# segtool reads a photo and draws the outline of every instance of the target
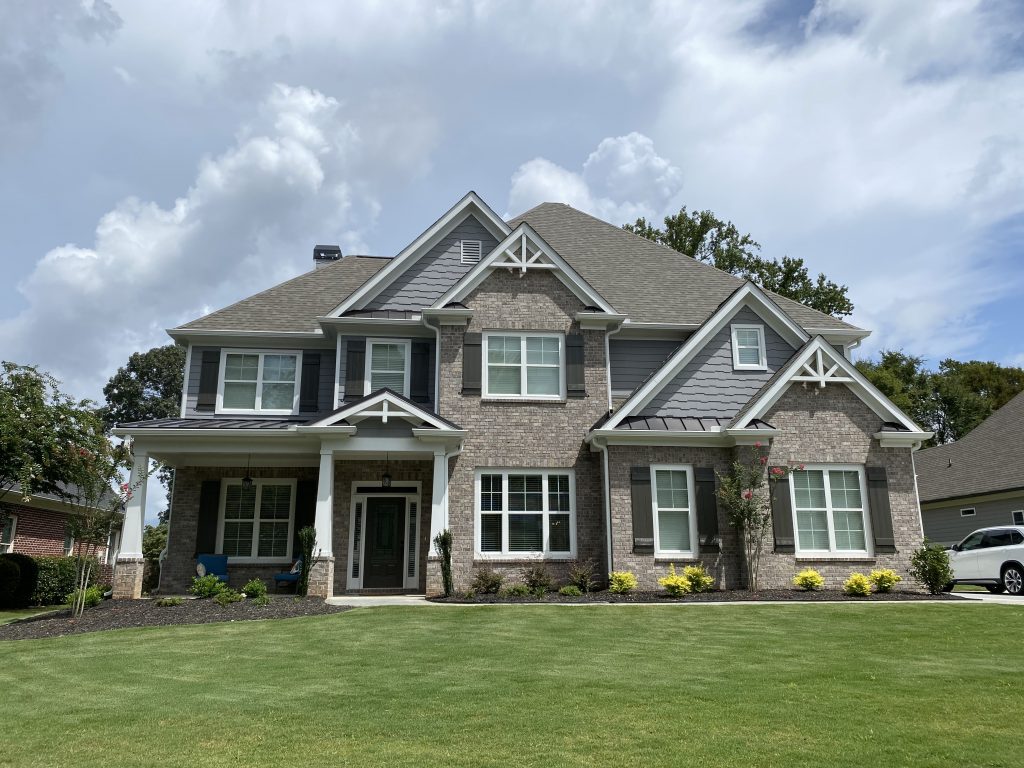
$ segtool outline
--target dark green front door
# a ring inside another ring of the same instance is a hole
[[[402,565],[403,561],[405,508],[406,502],[405,498],[369,497],[367,501],[366,518],[366,534],[364,552],[365,564],[363,588],[401,588],[404,582]]]

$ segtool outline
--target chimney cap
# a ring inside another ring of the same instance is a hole
[[[339,245],[330,245],[318,244],[314,246],[313,253],[314,261],[335,261],[344,258]]]

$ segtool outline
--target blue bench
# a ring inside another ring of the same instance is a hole
[[[201,565],[205,571],[205,575],[213,575],[223,582],[227,583],[228,579],[227,562],[227,556],[222,554],[201,554],[196,556],[197,568],[197,574]]]
[[[275,590],[283,586],[293,585],[297,586],[298,581],[301,573],[302,565],[302,560],[298,559],[291,570],[274,574]]]

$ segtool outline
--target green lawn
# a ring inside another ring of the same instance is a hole
[[[65,606],[62,605],[58,606],[39,606],[21,609],[0,610],[0,625],[21,619],[64,608]]]
[[[0,765],[293,766],[784,766],[1020,765],[1023,700],[1019,643],[1024,630],[1024,611],[1013,605],[891,605],[386,608],[304,619],[120,631],[49,640],[0,643]]]

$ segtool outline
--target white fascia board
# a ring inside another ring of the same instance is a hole
[[[322,330],[304,332],[284,331],[252,331],[242,330],[173,328],[166,329],[166,333],[176,341],[199,344],[224,345],[235,344],[241,341],[248,340],[258,341],[263,344],[279,341],[283,345],[293,345],[298,341],[305,341],[326,342],[326,336]]]
[[[393,336],[434,338],[433,332],[425,328],[419,316],[408,318],[331,317],[318,317],[317,320],[321,325],[329,338],[336,334],[344,334],[374,336]]]
[[[600,330],[611,329],[622,325],[628,317],[624,314],[608,313],[584,312],[577,312],[574,316],[575,320],[580,324],[580,328],[586,330]]]
[[[662,445],[692,447],[715,447],[730,446],[734,444],[734,438],[721,430],[698,432],[654,430],[623,430],[604,428],[592,430],[585,439],[587,444],[614,445],[642,445],[655,446]]]
[[[437,430],[451,430],[450,426],[431,413],[410,402],[400,398],[388,392],[380,392],[379,394],[361,402],[355,403],[348,407],[336,412],[313,424],[300,427],[299,431],[307,431],[313,428],[330,427],[337,430],[331,425],[346,419],[359,417],[362,412],[373,411],[379,406],[386,402],[395,412],[394,418],[405,418],[412,417],[430,424]],[[380,411],[370,414],[374,416],[380,416]]]
[[[465,297],[485,279],[495,267],[494,262],[511,246],[524,235],[540,247],[551,260],[555,267],[552,271],[581,301],[598,307],[607,314],[616,314],[615,309],[578,273],[528,224],[522,223],[501,242],[469,272],[434,303],[431,307],[442,308],[447,304]]]
[[[402,273],[432,247],[453,227],[472,214],[478,214],[484,224],[496,238],[503,237],[510,231],[508,225],[473,191],[468,193],[386,265],[328,314],[332,317],[339,317],[346,311],[363,306],[375,296],[388,284]]]
[[[454,430],[450,428],[443,429],[425,428],[413,428],[412,431],[413,436],[426,443],[449,443],[454,441],[459,442],[465,439],[468,432],[467,430]]]
[[[808,341],[808,335],[795,323],[758,287],[748,281],[733,293],[666,363],[663,367],[629,398],[608,422],[609,429],[618,426],[625,417],[634,414],[643,408],[695,357],[708,341],[724,328],[739,309],[745,306],[760,307],[768,317],[766,321],[790,343],[799,347]]]
[[[468,325],[474,314],[473,310],[469,309],[449,308],[426,308],[421,313],[421,317],[428,319],[436,318],[440,326],[461,326]]]
[[[878,432],[873,434],[873,438],[877,439],[882,448],[891,447],[897,448],[908,447],[916,449],[925,441],[929,439],[933,436],[934,432]]]

